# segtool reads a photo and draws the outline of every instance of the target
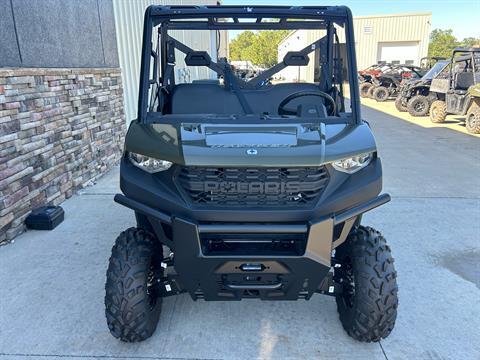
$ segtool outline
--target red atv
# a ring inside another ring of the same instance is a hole
[[[358,71],[360,86],[359,85],[360,92],[360,96],[364,98],[371,97],[371,93],[370,89],[374,90],[373,89],[373,80],[384,72],[391,69],[391,64],[375,64],[370,66],[363,70]]]

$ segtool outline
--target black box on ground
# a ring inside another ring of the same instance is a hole
[[[62,207],[58,206],[45,206],[34,209],[28,216],[25,221],[26,226],[31,229],[40,230],[51,230],[53,229],[64,220],[64,211]]]

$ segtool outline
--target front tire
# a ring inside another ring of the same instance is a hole
[[[389,96],[389,92],[387,88],[383,86],[378,86],[373,92],[373,97],[376,101],[381,102],[383,102],[387,100]]]
[[[446,119],[447,113],[446,104],[444,101],[440,100],[435,100],[432,104],[430,108],[430,120],[434,123],[443,123]]]
[[[395,102],[395,106],[398,111],[402,112],[406,112],[407,110],[407,108],[403,105],[402,101],[402,97],[400,95],[396,97]]]
[[[143,229],[135,228],[130,228],[119,235],[113,247],[107,272],[105,303],[105,310],[108,326],[112,335],[125,342],[135,342],[142,341],[150,337],[155,330],[159,319],[161,308],[161,298],[155,297],[154,283],[161,270],[160,262],[163,258],[161,245],[153,235]]]
[[[467,113],[466,120],[466,128],[469,133],[476,134],[480,134],[480,108],[475,108],[477,109],[472,110]]]
[[[376,88],[376,86],[372,84],[372,86],[368,89],[367,94],[367,98],[373,99],[374,97],[373,98],[373,93]]]
[[[361,84],[359,88],[360,90],[360,95],[362,98],[366,98],[368,97],[368,93],[369,89],[374,85],[371,83],[365,82]]]
[[[341,264],[341,268],[335,268],[335,277],[343,285],[343,292],[336,296],[337,307],[343,327],[350,336],[357,340],[365,342],[376,342],[388,336],[394,328],[397,312],[398,303],[396,274],[390,249],[382,235],[372,228],[360,226],[349,235],[346,242],[337,248],[335,254],[335,261]]]
[[[407,104],[407,108],[410,115],[416,117],[421,116],[425,116],[428,114],[430,106],[430,102],[426,96],[420,95],[416,95],[409,100]]]

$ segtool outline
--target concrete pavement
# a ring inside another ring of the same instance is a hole
[[[392,202],[367,214],[363,222],[381,230],[391,245],[398,273],[400,305],[396,327],[388,339],[376,344],[359,343],[348,337],[341,327],[333,298],[317,295],[309,301],[285,302],[264,302],[253,300],[238,302],[194,302],[186,295],[165,299],[158,329],[153,337],[140,344],[127,344],[119,342],[110,335],[105,323],[103,302],[105,273],[111,247],[116,236],[121,230],[134,224],[131,211],[113,203],[112,196],[117,190],[118,168],[105,176],[97,184],[65,202],[66,219],[58,228],[50,232],[30,231],[16,239],[15,243],[0,248],[0,359],[51,359],[55,358],[106,359],[235,359],[243,358],[282,359],[306,358],[335,359],[480,359],[480,222],[480,139],[445,128],[425,128],[363,106],[363,116],[370,121],[376,135],[384,167],[384,187],[393,197]]]
[[[387,113],[422,127],[429,128],[445,128],[457,131],[470,136],[479,137],[480,139],[480,134],[472,134],[468,132],[465,126],[465,116],[457,115],[448,115],[444,123],[432,123],[428,115],[423,117],[416,117],[412,116],[407,112],[399,112],[396,108],[393,101],[377,102],[375,99],[363,98],[361,100],[362,104]]]

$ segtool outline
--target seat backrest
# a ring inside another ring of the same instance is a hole
[[[223,86],[211,83],[192,83],[190,84],[177,84],[173,92],[171,101],[173,114],[230,114],[243,113],[242,107],[236,95],[231,91],[226,90]],[[296,92],[309,90],[310,91],[320,90],[315,84],[303,83],[284,83],[264,87],[257,89],[243,89],[241,90],[254,113],[261,114],[277,115],[278,106],[283,99]],[[300,104],[315,104],[322,103],[322,98],[314,96],[306,96],[291,101],[287,106],[294,109]]]
[[[474,73],[472,72],[461,72],[456,75],[456,82],[455,89],[462,90],[467,90],[470,86],[474,84]]]

